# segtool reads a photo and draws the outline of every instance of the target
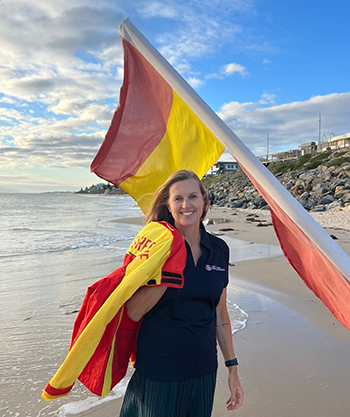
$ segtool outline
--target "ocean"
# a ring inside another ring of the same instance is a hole
[[[93,395],[78,382],[68,397],[48,402],[42,399],[41,392],[67,355],[74,320],[83,300],[87,287],[121,265],[126,250],[141,226],[114,220],[142,216],[140,209],[130,196],[108,196],[66,193],[47,193],[43,194],[0,194],[0,335],[0,400],[0,416],[9,417],[65,416],[69,413],[73,414],[99,405],[102,401],[111,401],[123,394],[127,379],[118,385],[108,396],[101,400]],[[229,310],[235,332],[244,327],[248,317],[229,297]]]

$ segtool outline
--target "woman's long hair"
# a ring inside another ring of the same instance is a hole
[[[159,187],[155,194],[152,202],[149,211],[145,217],[145,220],[147,224],[152,221],[166,221],[168,222],[173,220],[172,216],[168,209],[168,205],[170,188],[172,185],[180,181],[188,180],[189,179],[193,179],[197,181],[204,201],[203,212],[200,220],[204,220],[205,217],[209,209],[210,203],[206,192],[199,178],[193,171],[185,170],[179,170],[169,176],[169,177],[162,186]]]

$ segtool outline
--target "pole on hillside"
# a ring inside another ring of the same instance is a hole
[[[322,148],[321,147],[321,121],[322,121],[321,117],[321,113],[319,113],[319,121],[318,119],[319,125],[319,134],[318,145],[318,149]],[[321,150],[322,152],[322,149]]]
[[[268,161],[269,149],[269,131],[267,134],[267,150],[266,161]]]

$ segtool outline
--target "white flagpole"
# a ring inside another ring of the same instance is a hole
[[[150,63],[203,122],[238,161],[245,170],[256,179],[272,198],[295,223],[318,249],[331,261],[346,278],[350,281],[350,258],[333,240],[328,234],[312,217],[272,174],[239,139],[234,133],[204,101],[168,62],[150,43],[127,18],[119,26],[120,35],[134,46]]]

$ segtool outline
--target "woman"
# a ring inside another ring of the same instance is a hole
[[[227,402],[227,410],[234,410],[242,406],[243,394],[237,372],[237,360],[234,353],[230,321],[226,305],[226,287],[228,283],[228,247],[224,241],[207,233],[202,224],[209,207],[208,197],[197,175],[191,171],[181,170],[171,175],[155,194],[150,211],[146,217],[146,222],[157,221],[166,221],[172,224],[184,237],[187,253],[187,260],[184,272],[185,283],[182,289],[166,287],[141,287],[126,304],[128,315],[135,322],[143,318],[139,332],[137,346],[136,370],[130,381],[125,395],[120,417],[207,417],[211,415],[216,378],[217,363],[216,338],[220,347],[227,367],[230,396]]]

